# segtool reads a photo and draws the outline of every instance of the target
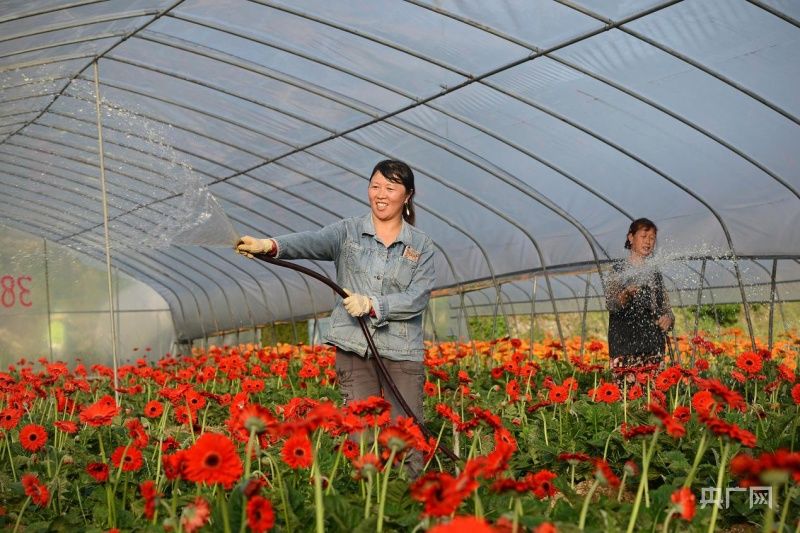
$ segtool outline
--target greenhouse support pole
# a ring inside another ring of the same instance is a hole
[[[47,318],[48,334],[49,358],[50,362],[53,362],[53,352],[52,329],[52,320],[51,305],[49,283],[49,268],[48,261],[47,240],[43,237],[43,247],[44,269],[45,288],[46,300]]]
[[[585,344],[586,333],[587,323],[588,305],[588,301],[590,289],[590,279],[589,274],[587,274],[586,281],[583,310],[582,309],[581,328],[580,353],[581,362],[583,360]]]
[[[746,322],[752,351],[756,352],[756,344],[750,310],[745,291],[740,268],[738,262],[738,258],[733,250],[731,250],[733,254],[733,264],[742,300],[743,310],[744,308]]]
[[[774,310],[776,297],[776,285],[777,263],[777,259],[773,259],[771,277],[770,303],[768,329],[768,348],[771,353],[773,344]]]
[[[538,277],[534,276],[532,281],[531,304],[531,309],[530,334],[530,347],[531,357],[533,356],[534,338],[535,313],[536,307],[536,298],[537,278]]]
[[[699,276],[699,284],[697,296],[697,300],[694,321],[693,335],[692,338],[697,337],[699,326],[699,319],[705,274],[707,259],[704,258],[701,264],[701,268]],[[697,345],[693,343],[692,342],[691,364],[693,368],[694,362],[697,350]]]
[[[119,403],[118,381],[117,338],[116,325],[114,316],[115,312],[113,295],[112,272],[110,249],[109,222],[104,160],[104,153],[102,131],[102,121],[98,63],[94,61],[93,66],[95,90],[95,102],[97,125],[99,166],[102,198],[105,252],[110,315],[110,320],[112,351],[113,383],[116,403]]]

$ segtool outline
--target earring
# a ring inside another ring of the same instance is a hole
[[[407,202],[405,203],[404,204],[405,208],[405,212],[406,216],[410,216],[410,210]]]

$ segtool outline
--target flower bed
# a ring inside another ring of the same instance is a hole
[[[12,530],[118,530],[320,531],[594,531],[707,530],[745,523],[784,530],[800,527],[800,436],[800,387],[796,375],[799,341],[790,335],[771,351],[748,352],[743,346],[700,336],[678,342],[676,359],[663,369],[640,369],[631,383],[609,373],[605,343],[591,339],[580,356],[580,339],[571,339],[565,348],[551,340],[531,345],[515,338],[472,344],[445,343],[428,346],[425,418],[436,438],[426,437],[408,418],[391,419],[386,401],[375,397],[341,407],[335,381],[333,350],[323,346],[223,347],[119,367],[117,390],[113,388],[113,371],[107,367],[21,361],[0,374],[0,527]],[[405,459],[410,452],[423,455],[425,471],[412,480]],[[437,440],[459,454],[458,463],[435,451]]]

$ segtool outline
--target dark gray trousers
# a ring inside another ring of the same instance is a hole
[[[371,359],[337,348],[335,365],[340,391],[345,405],[352,400],[363,399],[372,396],[381,396],[381,387],[375,362]],[[425,378],[424,363],[413,361],[396,361],[383,358],[383,361],[398,390],[418,420],[423,421],[423,391]],[[393,420],[400,416],[407,416],[399,401],[394,395],[388,385],[384,384],[383,396],[391,405],[391,415]],[[423,469],[421,453],[415,451],[407,456],[406,462],[410,476],[416,479]]]

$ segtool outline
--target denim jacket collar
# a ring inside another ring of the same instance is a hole
[[[361,234],[369,235],[375,237],[376,233],[371,211],[362,217],[360,222],[361,226]],[[400,242],[408,246],[412,244],[412,238],[411,231],[407,222],[403,218],[401,229],[395,242]]]

